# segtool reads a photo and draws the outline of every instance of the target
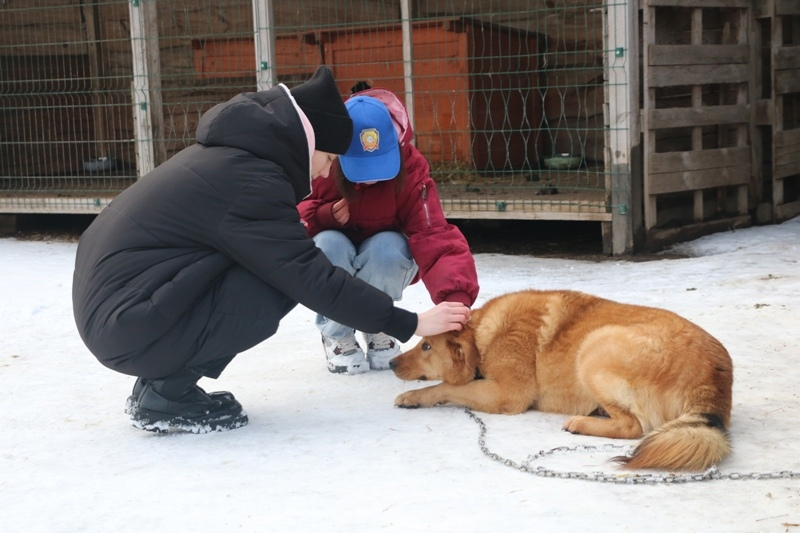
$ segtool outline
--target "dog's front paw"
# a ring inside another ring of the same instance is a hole
[[[574,434],[584,434],[583,428],[587,417],[581,416],[572,416],[565,421],[562,427],[562,431],[567,431]]]
[[[423,407],[425,406],[419,393],[419,391],[413,390],[412,391],[408,391],[401,394],[395,399],[395,406],[403,408],[412,409]]]

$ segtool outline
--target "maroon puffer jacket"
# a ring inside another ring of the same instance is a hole
[[[313,181],[311,194],[297,206],[311,237],[324,230],[334,229],[342,232],[357,244],[381,231],[396,231],[407,235],[412,255],[419,268],[419,273],[412,283],[422,279],[435,305],[443,301],[457,301],[471,307],[478,296],[479,288],[474,260],[466,240],[460,230],[445,219],[434,181],[430,178],[430,168],[424,156],[409,142],[413,137],[406,110],[394,94],[383,89],[370,89],[356,94],[376,97],[387,105],[398,129],[406,174],[406,180],[402,191],[398,192],[394,180],[379,182],[370,186],[357,188],[359,197],[349,203],[350,219],[343,227],[332,216],[332,205],[341,198],[334,179],[319,178]]]

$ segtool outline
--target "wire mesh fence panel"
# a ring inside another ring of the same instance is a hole
[[[0,137],[0,189],[4,204],[25,200],[24,208],[35,207],[45,194],[56,196],[87,188],[102,190],[113,186],[118,190],[125,186],[124,169],[111,168],[112,154],[125,154],[126,142],[118,143],[105,134],[95,135],[103,128],[112,129],[126,100],[119,90],[120,77],[110,76],[98,77],[98,49],[90,43],[88,30],[95,30],[95,11],[89,7],[85,11],[77,4],[65,6],[55,2],[34,2],[0,5]]]
[[[244,0],[110,0],[94,2],[33,0],[0,4],[0,208],[4,212],[97,212],[147,170],[192,143],[200,114],[237,93],[256,90],[260,74],[266,71],[290,87],[309,78],[320,63],[332,68],[343,98],[365,87],[384,87],[396,93],[408,107],[418,149],[428,160],[448,217],[469,218],[540,218],[608,221],[613,207],[608,149],[610,129],[606,108],[609,72],[625,64],[609,63],[605,18],[609,5],[599,0],[337,0],[258,1]],[[274,55],[264,55],[264,42],[272,46]]]
[[[139,104],[148,114],[153,125],[146,141],[155,145],[156,164],[193,142],[199,115],[217,102],[254,87],[254,67],[247,73],[220,79],[204,77],[196,68],[197,52],[204,42],[253,37],[252,4],[248,2],[175,1],[143,2],[123,0],[109,0],[94,2],[35,0],[27,2],[7,2],[0,6],[0,211],[15,213],[37,212],[96,213],[140,176],[136,159],[137,132],[134,99],[136,81],[133,52],[137,45],[155,44],[157,63],[150,65],[150,86],[158,89]],[[139,43],[131,32],[133,5],[154,8],[147,37],[155,43]]]
[[[366,87],[385,87],[403,98],[412,117],[417,147],[429,161],[447,216],[469,218],[538,218],[610,220],[610,181],[606,166],[605,139],[608,132],[604,109],[606,74],[609,68],[604,47],[604,4],[597,0],[567,0],[562,2],[469,0],[465,1],[427,0],[409,1],[409,14],[403,13],[403,2],[347,0],[339,2],[315,2],[315,17],[300,17],[276,2],[275,21],[279,52],[291,45],[298,48],[293,55],[278,53],[277,62],[278,79],[286,79],[291,73],[311,71],[305,57],[321,58],[334,72],[343,96]]]

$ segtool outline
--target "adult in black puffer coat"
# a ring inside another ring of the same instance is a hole
[[[470,311],[461,304],[440,305],[419,315],[394,307],[392,298],[331,264],[308,236],[295,205],[310,193],[311,179],[327,175],[334,158],[348,149],[352,135],[352,124],[329,69],[321,66],[310,80],[290,90],[281,85],[266,91],[241,94],[202,115],[196,134],[197,143],[180,152],[117,196],[82,235],[77,252],[73,284],[74,318],[83,341],[100,362],[113,370],[138,377],[126,409],[136,427],[149,430],[182,429],[195,432],[230,429],[244,425],[248,419],[237,400],[228,392],[207,394],[196,383],[203,376],[216,378],[237,353],[249,349],[274,334],[280,321],[298,302],[316,312],[361,331],[384,332],[406,342],[415,333],[423,335],[461,328]]]

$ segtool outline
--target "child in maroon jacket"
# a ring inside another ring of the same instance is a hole
[[[399,300],[407,286],[421,279],[435,304],[445,301],[459,302],[471,307],[477,298],[479,289],[475,264],[467,242],[460,230],[446,221],[427,162],[411,142],[413,133],[405,107],[393,93],[384,89],[370,89],[354,94],[345,104],[354,123],[354,134],[349,150],[339,158],[341,168],[332,179],[314,181],[311,195],[297,206],[316,244],[334,264]],[[365,334],[366,355],[352,329],[318,314],[316,324],[321,333],[329,370],[334,373],[354,374],[388,368],[388,362],[400,352],[400,342],[385,334]]]

